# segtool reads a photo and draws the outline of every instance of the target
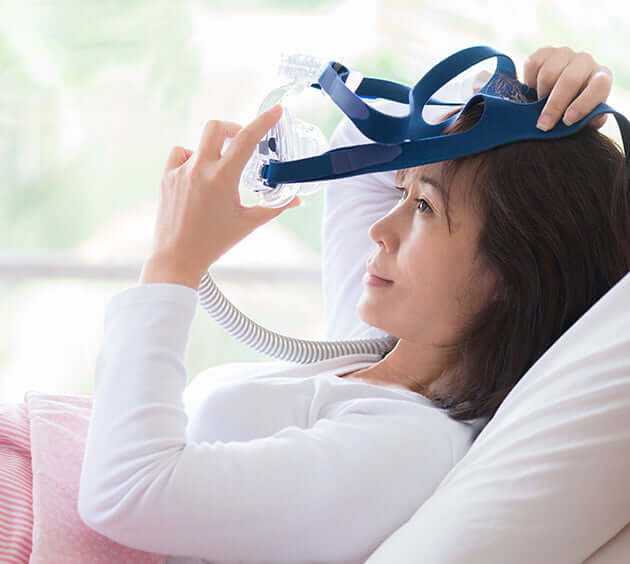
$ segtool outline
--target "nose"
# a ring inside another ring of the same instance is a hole
[[[376,243],[383,246],[387,252],[391,252],[394,250],[399,240],[399,236],[396,231],[395,224],[395,213],[401,206],[396,205],[393,209],[380,219],[371,225],[368,231],[368,236]]]

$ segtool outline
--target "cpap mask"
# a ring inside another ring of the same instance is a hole
[[[260,206],[281,207],[294,197],[312,194],[320,189],[324,181],[363,174],[408,168],[470,155],[513,142],[532,139],[551,139],[572,135],[587,125],[592,118],[603,113],[613,113],[622,135],[626,162],[630,166],[630,121],[607,104],[601,103],[587,115],[569,127],[560,122],[547,132],[537,129],[536,123],[548,96],[538,100],[536,90],[518,82],[512,59],[488,46],[475,46],[458,51],[433,67],[412,87],[390,81],[365,77],[335,61],[323,63],[315,58],[300,55],[282,58],[280,69],[285,82],[266,96],[258,111],[258,115],[279,102],[283,107],[283,115],[259,143],[244,169],[241,178],[241,189],[257,194]],[[387,354],[397,342],[396,337],[346,341],[310,341],[292,338],[269,331],[246,317],[224,297],[206,272],[198,289],[201,304],[225,330],[252,348],[279,359],[303,364],[349,354]],[[290,105],[308,86],[317,89],[330,98],[372,143],[330,149],[326,139],[319,128],[293,116]],[[432,97],[441,87],[474,65],[491,57],[497,57],[496,70],[481,89],[466,101],[446,102]],[[484,101],[483,112],[478,122],[467,131],[445,135],[440,134],[472,105]],[[425,105],[463,106],[458,113],[436,124],[426,123],[422,116]],[[378,111],[365,102],[364,98],[390,100],[410,105],[408,116],[394,116]],[[527,102],[516,101],[502,96],[520,94]],[[506,92],[506,88],[517,88],[517,92]]]
[[[408,168],[478,153],[508,143],[531,139],[552,139],[573,134],[583,128],[594,116],[609,112],[614,114],[622,134],[625,154],[630,157],[630,122],[608,105],[601,103],[586,116],[569,127],[560,122],[550,131],[544,132],[535,126],[548,97],[537,100],[536,90],[518,82],[514,65],[510,58],[488,46],[477,46],[458,51],[432,68],[412,87],[385,80],[366,78],[337,62],[322,63],[311,57],[298,56],[282,58],[280,72],[289,82],[268,94],[259,109],[259,115],[277,103],[283,104],[283,114],[279,121],[260,142],[244,171],[242,183],[259,196],[260,205],[279,207],[287,203],[296,195],[307,195],[319,190],[322,181],[368,173]],[[286,103],[307,87],[319,89],[328,96],[372,143],[328,150],[329,146],[318,127],[293,117]],[[445,84],[475,64],[494,56],[498,58],[495,73],[479,91],[464,102],[445,102],[431,97]],[[441,132],[458,118],[459,114],[480,101],[485,101],[484,110],[478,122],[465,132],[441,136]],[[460,106],[464,104],[463,108],[445,121],[435,124],[426,123],[422,116],[425,105]],[[374,109],[363,98],[382,98],[409,105],[409,115],[393,116]],[[515,81],[526,103],[505,98],[507,88],[513,86],[501,79],[501,75]]]

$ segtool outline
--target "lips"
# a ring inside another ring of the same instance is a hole
[[[367,271],[368,273],[381,279],[387,281],[393,281],[390,279],[388,279],[380,274],[379,274],[377,270],[376,270],[368,263],[367,267]]]

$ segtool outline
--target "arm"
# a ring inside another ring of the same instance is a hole
[[[150,552],[224,560],[316,561],[365,558],[427,499],[453,464],[450,440],[442,413],[430,408],[411,415],[383,415],[347,411],[332,418],[318,419],[311,428],[287,427],[271,436],[251,441],[200,443],[187,441],[185,434],[187,418],[181,399],[187,376],[183,363],[188,332],[197,300],[194,290],[179,285],[155,284],[134,287],[112,298],[106,310],[104,343],[97,362],[94,403],[81,476],[78,506],[80,516],[89,527],[119,543]],[[253,417],[253,413],[235,413],[234,417]]]

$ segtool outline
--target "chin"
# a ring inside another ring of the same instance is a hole
[[[359,319],[369,326],[383,331],[389,335],[401,339],[413,341],[417,340],[420,328],[426,327],[424,320],[418,321],[417,325],[409,325],[409,322],[401,322],[400,317],[397,317],[397,321],[392,319],[392,310],[387,310],[388,318],[385,319],[377,314],[383,311],[383,305],[375,306],[365,302],[360,299],[356,309]]]
[[[361,301],[359,301],[359,305],[357,307],[357,312],[359,319],[368,325],[377,329],[384,331],[389,334],[392,335],[392,334],[385,324],[374,318],[367,313],[365,309],[369,310],[371,308],[367,307],[368,308],[361,307]]]

